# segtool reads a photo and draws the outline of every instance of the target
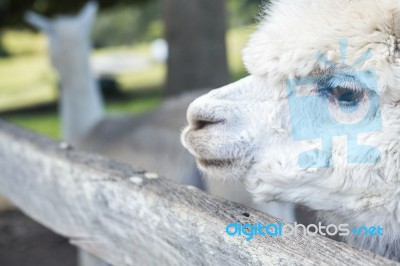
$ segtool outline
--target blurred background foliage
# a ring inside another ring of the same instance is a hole
[[[95,26],[93,35],[95,43],[101,46],[112,46],[124,44],[130,44],[134,42],[148,41],[163,35],[163,25],[161,17],[161,8],[160,1],[154,0],[98,0],[101,10]],[[88,1],[84,0],[64,1],[38,0],[0,0],[0,29],[3,30],[10,28],[25,28],[26,24],[23,19],[23,15],[28,10],[33,10],[46,16],[55,16],[61,14],[74,14]],[[260,8],[265,0],[231,0],[227,2],[228,24],[229,28],[238,27],[254,23],[259,12]]]
[[[159,38],[163,35],[163,24],[161,18],[161,14],[160,5],[155,1],[151,1],[147,3],[143,3],[132,6],[119,5],[101,12],[94,26],[93,33],[93,40],[96,47],[127,45],[142,42],[147,42]]]
[[[56,75],[52,69],[47,56],[47,42],[43,35],[31,29],[23,20],[24,11],[31,10],[50,16],[61,14],[75,14],[86,2],[85,0],[69,1],[29,0],[0,0],[0,116],[18,124],[52,137],[59,138],[59,123],[56,104],[58,93],[58,85]],[[156,39],[164,37],[165,27],[160,0],[99,0],[100,11],[93,29],[94,56],[110,53],[127,53],[148,58],[151,53],[151,42]],[[162,91],[167,71],[166,63],[154,62],[150,66],[130,73],[122,73],[114,76],[122,95],[106,98],[106,108],[109,113],[134,113],[146,111],[155,107],[161,102],[163,95]],[[226,4],[226,34],[227,58],[231,81],[236,80],[246,75],[241,59],[241,52],[250,33],[254,30],[257,16],[260,12],[263,0],[228,0]]]

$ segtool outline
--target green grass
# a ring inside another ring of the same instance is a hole
[[[42,103],[55,101],[57,94],[54,84],[56,84],[56,79],[54,74],[49,67],[44,57],[35,55],[21,57],[17,56],[0,60],[0,111],[4,110],[17,109],[23,107]]]
[[[156,87],[161,88],[166,74],[166,67],[161,64],[154,64],[151,68],[138,71],[134,73],[127,73],[121,74],[116,77],[122,91],[128,92],[144,88],[152,87]]]
[[[4,32],[2,41],[5,47],[9,53],[15,56],[22,56],[35,54],[36,55],[45,55],[47,52],[47,42],[44,36],[33,32],[24,30],[18,31],[9,30]]]
[[[13,110],[45,103],[54,103],[57,98],[57,78],[50,65],[47,55],[46,41],[43,35],[24,31],[10,31],[5,33],[3,40],[7,50],[11,53],[12,57],[0,59],[0,111]],[[14,123],[40,133],[58,139],[60,135],[60,122],[55,109],[38,112],[23,112],[9,113],[1,117]],[[147,88],[155,89],[159,91],[163,84],[166,73],[166,65],[154,64],[147,69],[130,73],[126,73],[116,76],[117,81],[124,92],[129,93]],[[253,27],[244,27],[230,30],[227,35],[227,53],[232,79],[236,80],[246,75],[241,59],[241,52]],[[161,93],[152,94],[148,97],[126,97],[125,101],[117,100],[111,100],[106,103],[106,109],[108,113],[140,113],[156,107],[161,101]],[[117,47],[95,50],[96,54],[119,51],[130,52],[146,56],[150,54],[150,46],[144,43],[129,47]]]
[[[47,136],[55,139],[59,139],[61,134],[60,133],[60,121],[57,112],[53,111],[43,111],[39,113],[35,112],[33,115],[29,113],[19,113],[7,115],[3,117],[0,116],[0,118],[3,118],[10,122],[14,123],[18,125]]]
[[[106,109],[107,113],[114,114],[127,113],[134,114],[141,113],[147,111],[149,111],[153,109],[159,105],[162,99],[161,94],[157,95],[153,95],[142,97],[138,99],[134,99],[129,101],[111,101],[106,104]]]

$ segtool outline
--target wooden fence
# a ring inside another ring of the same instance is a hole
[[[57,142],[0,121],[0,192],[30,217],[61,235],[70,239],[71,243],[112,265],[316,265],[399,265],[394,262],[368,252],[319,236],[257,237],[250,241],[238,236],[228,236],[225,231],[227,224],[237,221],[244,223],[256,223],[260,221],[275,224],[278,220],[265,214],[207,194],[195,188],[177,184],[131,167],[99,156],[84,153],[68,147]]]

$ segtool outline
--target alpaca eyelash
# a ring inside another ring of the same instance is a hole
[[[367,87],[355,78],[349,75],[340,75],[342,76],[334,75],[330,75],[327,77],[325,77],[320,80],[317,85],[317,89],[321,96],[325,98],[332,97],[332,90],[339,88],[353,92],[357,94],[361,97],[363,95],[368,91]]]

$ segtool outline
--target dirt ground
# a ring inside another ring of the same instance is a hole
[[[68,243],[68,240],[55,234],[32,220],[17,210],[4,210],[0,212],[0,266],[76,266],[77,256],[76,249]]]

